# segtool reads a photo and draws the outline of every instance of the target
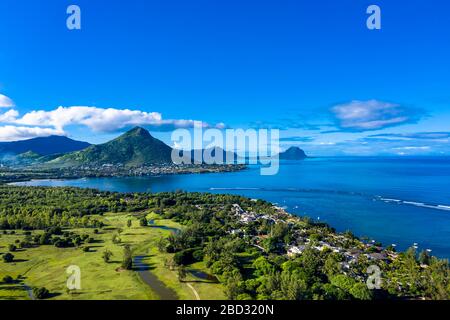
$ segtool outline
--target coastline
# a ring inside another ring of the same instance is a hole
[[[424,293],[410,295],[410,291],[397,290],[397,273],[402,274],[404,262],[414,258],[421,273],[426,275],[428,268],[435,268],[446,262],[429,256],[426,261],[415,257],[417,253],[414,249],[397,253],[394,248],[387,248],[373,241],[365,241],[348,232],[338,232],[327,223],[315,222],[308,218],[297,216],[278,205],[265,201],[234,195],[188,192],[136,193],[106,192],[76,188],[14,187],[0,187],[3,208],[9,206],[8,195],[20,200],[15,202],[15,206],[35,204],[35,212],[41,212],[40,206],[49,206],[66,212],[65,221],[56,220],[50,225],[83,233],[92,232],[94,226],[101,228],[100,232],[94,232],[93,238],[102,235],[103,241],[114,241],[114,229],[110,224],[120,226],[127,221],[136,221],[128,224],[128,228],[135,226],[141,232],[129,231],[120,233],[124,237],[129,235],[140,249],[149,239],[137,242],[136,235],[153,234],[152,256],[156,255],[160,264],[170,258],[178,267],[178,275],[183,274],[184,266],[199,262],[218,278],[223,286],[229,286],[227,270],[229,250],[227,243],[241,243],[233,249],[236,261],[229,266],[242,273],[240,282],[255,281],[254,275],[272,278],[272,273],[264,271],[268,264],[279,269],[280,274],[286,272],[285,267],[302,269],[302,263],[311,263],[311,272],[323,274],[317,278],[312,274],[307,277],[324,286],[334,285],[339,287],[340,280],[350,281],[352,289],[358,288],[364,291],[347,291],[358,299],[368,299],[379,293],[363,289],[367,275],[366,268],[375,266],[383,270],[387,282],[383,293],[393,298],[398,296],[419,297]],[[97,217],[111,222],[103,224],[87,220],[67,219],[73,214],[77,215],[89,201]],[[157,235],[151,219],[158,219],[164,231],[171,230],[167,226],[179,224],[186,226],[186,233],[174,234],[166,238]],[[266,300],[277,299],[268,293],[261,296],[251,289],[245,296]],[[37,244],[35,248],[56,254],[61,246],[47,247]],[[2,223],[6,231],[18,217],[9,220],[7,214]],[[41,228],[32,229],[33,220],[22,220],[24,224],[31,223],[29,230],[26,224],[21,227],[34,233]],[[6,243],[24,235],[11,232],[5,233],[8,239]],[[182,242],[188,233],[197,240],[193,242]],[[135,260],[139,271],[149,268]],[[68,197],[64,206],[56,200],[62,197]],[[228,253],[216,255],[216,246]],[[69,249],[81,259],[87,255]],[[116,254],[122,249],[118,242],[114,248]],[[146,284],[161,285],[154,278]],[[313,291],[309,291],[308,300],[314,299]],[[335,267],[323,269],[331,261]],[[245,262],[248,266],[242,270],[238,267]],[[193,252],[201,250],[201,254],[194,257]],[[247,267],[255,271],[248,273],[244,272]],[[219,219],[223,222],[218,224],[210,224]],[[172,272],[170,277],[174,278],[177,274]],[[188,215],[180,206],[187,208]],[[124,206],[118,210],[117,203]],[[17,225],[13,225],[12,230],[17,230]],[[147,224],[141,224],[144,217]],[[159,296],[168,293],[160,291]],[[141,276],[151,276],[145,272]],[[83,221],[88,224],[77,225]],[[33,253],[25,249],[26,254]],[[16,193],[15,188],[21,189]]]
[[[221,173],[241,171],[247,169],[248,165],[236,164],[231,165],[201,165],[161,166],[140,168],[131,168],[127,170],[120,170],[116,171],[108,168],[100,170],[93,168],[55,169],[41,169],[37,168],[19,169],[14,169],[0,168],[0,184],[6,184],[20,182],[47,180],[72,180],[86,178],[131,177],[146,177],[168,175],[201,174],[214,173]]]

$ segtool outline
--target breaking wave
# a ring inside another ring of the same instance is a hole
[[[450,206],[446,205],[438,204],[437,205],[433,204],[429,204],[421,202],[408,201],[397,199],[378,197],[377,198],[377,199],[386,203],[395,203],[401,205],[407,205],[432,209],[438,210],[449,211],[450,211]]]
[[[414,206],[419,207],[437,210],[446,211],[450,211],[450,205],[437,204],[433,204],[390,198],[379,196],[375,196],[358,192],[335,190],[312,189],[294,188],[261,188],[241,187],[237,187],[229,188],[231,187],[215,188],[212,187],[208,190],[215,191],[255,191],[278,192],[290,192],[307,193],[330,194],[334,194],[352,196],[357,196],[366,197],[366,198],[393,204]]]

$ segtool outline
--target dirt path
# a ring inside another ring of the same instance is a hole
[[[192,285],[188,283],[186,283],[188,287],[192,290],[196,298],[196,300],[201,300],[199,295],[198,293]]]

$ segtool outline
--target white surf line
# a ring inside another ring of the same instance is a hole
[[[201,300],[199,295],[195,289],[191,284],[187,283],[186,283],[188,287],[192,290],[196,298],[196,300]]]

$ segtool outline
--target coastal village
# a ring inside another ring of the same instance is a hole
[[[359,241],[360,245],[358,247],[346,245],[349,239],[349,235],[336,233],[328,233],[320,240],[310,238],[308,228],[294,228],[293,240],[289,243],[279,243],[278,253],[284,252],[288,257],[295,257],[302,254],[305,249],[310,247],[318,251],[328,251],[342,254],[345,258],[341,265],[343,271],[348,270],[363,256],[369,261],[376,263],[382,261],[388,263],[397,258],[398,254],[391,250],[387,250],[373,240],[368,242]],[[293,226],[299,223],[299,218],[288,213],[282,207],[274,206],[276,215],[258,213],[244,210],[239,204],[233,204],[232,212],[243,227],[231,230],[230,233],[237,234],[246,238],[256,247],[265,253],[266,249],[262,246],[262,242],[268,235],[254,234],[250,234],[246,233],[244,226],[263,220],[272,225],[280,223],[286,224]]]

